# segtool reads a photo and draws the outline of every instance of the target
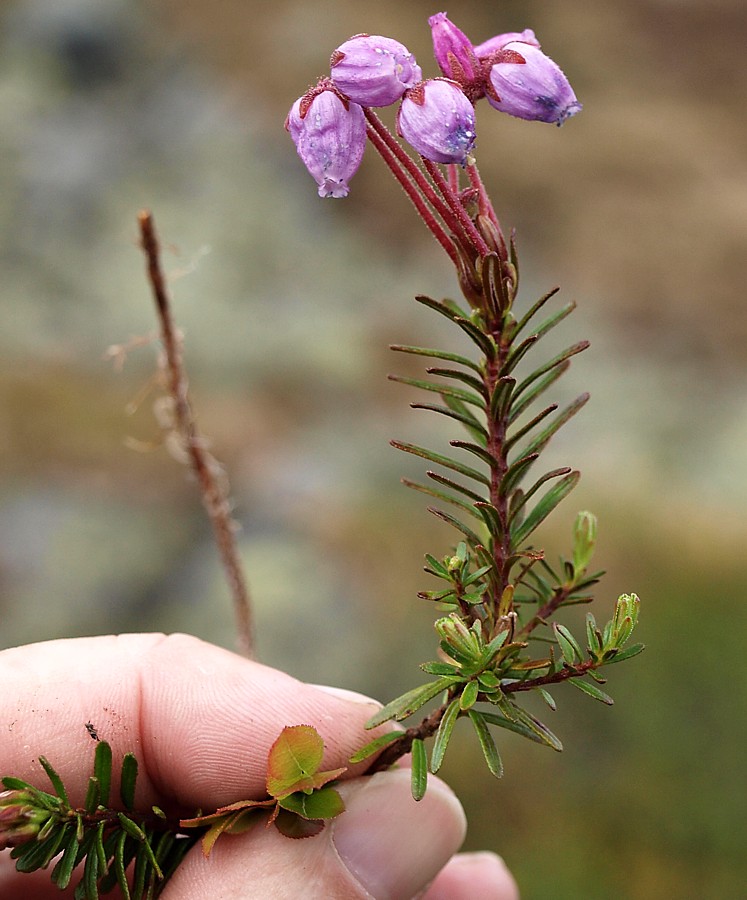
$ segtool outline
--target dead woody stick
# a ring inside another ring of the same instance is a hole
[[[161,264],[159,245],[152,214],[144,209],[138,215],[141,243],[146,259],[148,277],[157,309],[163,346],[165,351],[169,392],[173,401],[175,425],[192,469],[198,481],[202,499],[213,529],[216,542],[232,596],[238,633],[239,650],[246,656],[253,656],[253,627],[251,605],[246,581],[239,557],[227,489],[215,476],[216,462],[206,450],[204,440],[198,432],[188,395],[187,382],[180,352],[180,342],[174,325],[166,283]]]

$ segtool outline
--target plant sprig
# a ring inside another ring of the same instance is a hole
[[[98,740],[94,756],[93,773],[89,779],[84,806],[72,807],[62,778],[43,755],[39,760],[52,785],[53,793],[42,790],[21,779],[8,776],[1,779],[5,790],[0,796],[0,848],[10,847],[18,872],[29,872],[47,868],[56,860],[51,872],[51,880],[61,891],[72,884],[77,870],[82,864],[74,894],[75,900],[93,900],[117,887],[127,900],[149,900],[158,896],[169,877],[198,837],[181,831],[178,821],[170,820],[156,805],[146,814],[135,810],[135,790],[139,765],[134,754],[128,753],[123,757],[119,774],[119,805],[110,807],[110,790],[112,782],[112,750],[107,742]]]
[[[326,821],[343,813],[345,804],[332,783],[347,769],[320,771],[324,748],[322,738],[311,725],[286,726],[268,751],[267,799],[237,801],[210,814],[172,820],[156,805],[147,814],[135,810],[135,790],[138,771],[137,759],[131,752],[124,755],[119,774],[119,805],[111,805],[112,753],[109,743],[98,740],[83,807],[73,807],[62,779],[45,756],[38,759],[51,783],[53,794],[12,776],[1,778],[5,790],[0,795],[0,850],[10,848],[18,872],[30,872],[51,867],[51,880],[61,891],[72,885],[78,871],[74,900],[94,900],[117,887],[126,900],[152,900],[159,895],[188,850],[200,839],[206,858],[221,835],[242,833],[262,821],[277,828],[285,836],[295,838],[313,837],[323,829]]]
[[[383,744],[377,738],[353,756],[355,762],[381,752],[372,767],[378,771],[413,750],[413,796],[422,797],[428,771],[439,771],[456,721],[470,719],[491,773],[499,777],[504,771],[489,726],[502,727],[559,751],[561,742],[546,725],[519,705],[517,694],[535,690],[553,710],[556,704],[545,688],[567,680],[592,698],[611,705],[612,699],[597,686],[605,681],[597,672],[602,666],[638,655],[644,645],[625,646],[638,619],[639,601],[635,595],[619,597],[612,620],[601,631],[589,613],[584,650],[566,626],[552,620],[563,607],[593,601],[593,590],[603,573],[590,570],[597,532],[596,518],[586,511],[577,515],[571,556],[554,568],[534,541],[536,531],[577,485],[581,473],[566,466],[535,474],[542,454],[556,433],[581,410],[590,397],[584,392],[563,409],[543,397],[567,370],[573,357],[590,346],[582,340],[525,371],[541,339],[571,314],[574,304],[538,318],[556,290],[544,294],[518,319],[513,310],[518,288],[518,262],[513,239],[510,254],[502,258],[498,248],[483,258],[475,252],[469,279],[469,311],[450,300],[438,301],[423,296],[416,298],[420,304],[446,318],[472,341],[476,357],[445,350],[393,344],[394,351],[449,363],[426,368],[427,379],[390,375],[390,379],[440,397],[441,403],[412,402],[412,408],[430,411],[461,425],[470,439],[451,439],[450,446],[464,455],[443,454],[396,439],[392,445],[435,466],[425,472],[430,484],[403,478],[403,484],[438,501],[427,511],[456,529],[461,540],[443,559],[427,553],[425,571],[442,584],[417,595],[450,614],[435,621],[441,659],[420,666],[436,678],[390,702],[367,723],[370,729],[389,720],[404,721],[440,696],[440,704],[419,723]],[[433,737],[429,764],[421,744]],[[539,643],[541,656],[532,650]]]

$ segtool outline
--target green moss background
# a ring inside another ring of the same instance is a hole
[[[409,390],[385,379],[405,364],[386,349],[389,342],[430,344],[452,338],[411,300],[414,293],[452,294],[457,290],[445,259],[370,151],[345,202],[320,201],[281,124],[292,101],[324,71],[330,51],[354,32],[383,32],[404,41],[433,75],[427,17],[439,9],[422,2],[278,2],[271,6],[236,0],[19,0],[0,5],[0,638],[2,647],[55,637],[141,629],[184,630],[232,647],[231,608],[193,482],[159,442],[149,386],[157,350],[152,344],[131,351],[121,372],[104,355],[107,348],[153,332],[155,324],[137,241],[136,212],[150,206],[162,236],[200,424],[230,474],[259,628],[259,657],[306,679],[339,684],[388,699],[418,680],[417,663],[432,655],[431,611],[414,594],[429,585],[420,568],[424,552],[445,553],[454,538],[398,480],[421,469],[387,445],[390,438],[446,444],[442,423],[408,409]],[[478,109],[477,158],[504,225],[518,227],[524,303],[556,283],[580,306],[556,340],[592,339],[556,394],[561,401],[589,387],[593,401],[547,451],[555,462],[580,467],[584,480],[543,533],[551,553],[566,551],[576,510],[589,507],[601,517],[598,560],[607,570],[597,613],[625,590],[641,595],[643,657],[609,672],[614,710],[559,690],[552,725],[567,747],[560,755],[506,735],[504,781],[492,783],[465,728],[445,771],[470,813],[469,847],[501,851],[517,875],[524,898],[739,898],[744,890],[743,821],[745,565],[747,431],[744,266],[747,250],[747,72],[743,59],[747,22],[742,0],[452,3],[448,15],[478,42],[497,32],[531,27],[571,79],[585,110],[560,130]]]

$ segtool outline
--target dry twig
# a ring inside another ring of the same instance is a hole
[[[225,482],[216,477],[217,463],[205,449],[205,441],[199,434],[189,400],[186,377],[180,351],[180,343],[171,312],[169,298],[160,258],[159,244],[152,214],[144,209],[138,216],[142,248],[146,258],[148,276],[157,310],[166,361],[169,393],[173,402],[174,423],[190,465],[197,479],[204,506],[209,517],[233,599],[240,651],[250,657],[253,649],[253,627],[251,605],[246,581],[239,558],[234,525],[230,513],[230,503]]]

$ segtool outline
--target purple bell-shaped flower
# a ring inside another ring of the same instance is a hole
[[[503,46],[499,52],[499,57],[490,70],[486,95],[490,104],[497,109],[522,119],[560,124],[581,110],[581,105],[578,101],[568,80],[556,63],[535,46],[524,42],[514,41]]]
[[[464,165],[475,144],[476,137],[474,108],[457,83],[447,79],[438,78],[421,82],[405,94],[397,116],[397,128],[400,135],[420,154],[433,162],[449,164],[456,163]]]
[[[330,59],[332,81],[339,91],[354,102],[363,106],[376,107],[388,106],[398,101],[407,89],[421,81],[422,73],[413,56],[405,46],[394,40],[383,36],[362,34],[353,37],[335,50]]]
[[[318,192],[321,197],[342,198],[349,193],[348,181],[355,174],[362,160],[366,141],[366,124],[362,107],[342,98],[322,81],[318,86],[296,101],[288,114],[285,125],[295,144],[299,155],[307,169],[319,186]]]

